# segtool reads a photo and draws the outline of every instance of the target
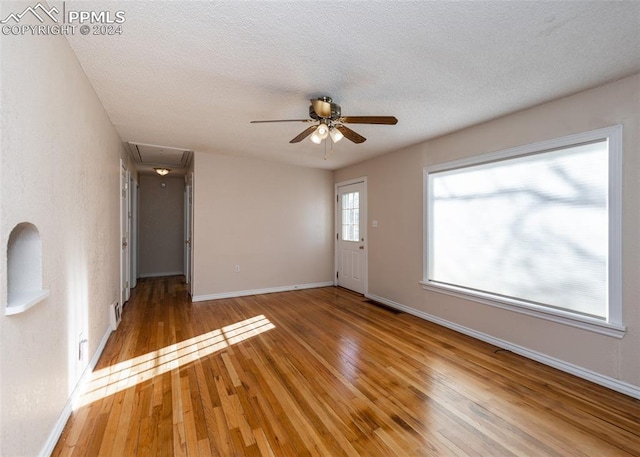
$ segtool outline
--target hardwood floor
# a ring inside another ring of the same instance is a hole
[[[124,311],[122,324],[110,338],[80,405],[73,413],[52,455],[57,456],[359,456],[640,456],[640,401],[633,399],[412,316],[376,306],[360,296],[335,287],[237,298],[190,304],[181,277],[140,280]]]

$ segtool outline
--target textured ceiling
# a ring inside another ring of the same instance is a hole
[[[329,2],[290,1],[156,2],[66,2],[66,10],[125,11],[122,36],[69,35],[68,39],[123,141],[261,158],[321,168],[334,169],[416,143],[546,101],[640,72],[640,2],[585,2],[527,1],[419,2],[351,1]],[[399,121],[397,125],[350,125],[368,140],[357,146],[346,139],[335,145],[335,154],[325,161],[323,147],[306,140],[295,145],[288,142],[308,125],[300,123],[248,124],[250,120],[307,118],[309,98],[330,95],[342,108],[343,115],[395,115]]]

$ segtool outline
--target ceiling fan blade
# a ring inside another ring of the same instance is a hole
[[[340,119],[340,121],[345,123],[364,124],[374,124],[395,125],[398,121],[396,117],[390,116],[345,116]]]
[[[345,126],[340,124],[334,126],[342,133],[344,137],[357,144],[364,143],[367,139],[356,132]]]
[[[301,141],[311,134],[316,130],[318,126],[317,125],[313,125],[304,130],[304,131],[290,141],[290,143],[297,143]]]
[[[311,122],[314,120],[308,119],[288,119],[286,120],[258,120],[250,121],[250,123],[268,123],[287,122]]]
[[[324,118],[331,118],[331,104],[325,101],[317,99],[310,100],[314,110],[319,117]]]

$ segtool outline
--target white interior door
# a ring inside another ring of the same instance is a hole
[[[129,215],[130,217],[129,176],[129,172],[121,160],[121,166],[120,189],[121,194],[120,199],[120,218],[121,252],[120,299],[122,305],[128,300],[130,291],[129,284],[130,254],[129,248],[130,238],[129,228],[130,224]]]
[[[366,293],[367,275],[367,267],[366,258],[367,254],[366,241],[366,180],[356,182],[337,185],[337,201],[336,272],[338,285],[362,294]]]

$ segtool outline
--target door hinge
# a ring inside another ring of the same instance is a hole
[[[336,239],[339,240],[339,233],[336,234]]]
[[[337,280],[339,277],[339,273],[337,270],[336,275]]]
[[[336,195],[336,203],[340,202],[339,201],[339,195]]]

